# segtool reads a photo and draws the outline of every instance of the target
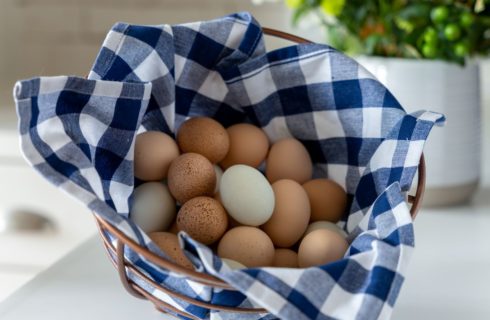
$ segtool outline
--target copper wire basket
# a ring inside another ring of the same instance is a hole
[[[226,311],[237,313],[268,313],[267,309],[259,308],[241,308],[219,305],[197,300],[169,289],[155,282],[146,275],[128,263],[124,256],[125,247],[127,246],[152,263],[170,271],[181,275],[192,281],[211,287],[236,291],[232,286],[220,279],[213,276],[185,268],[171,261],[165,259],[155,254],[144,248],[107,222],[94,214],[96,223],[102,238],[104,246],[112,263],[117,270],[123,286],[131,295],[141,299],[146,299],[152,302],[157,310],[167,314],[167,310],[191,319],[200,319],[192,315],[184,312],[161,300],[150,294],[133,281],[128,278],[128,270],[145,283],[169,295],[187,302],[191,304],[212,310]],[[425,162],[423,154],[419,160],[418,171],[418,180],[416,188],[415,195],[408,195],[407,201],[411,206],[410,213],[413,219],[414,219],[420,207],[425,189]],[[312,41],[290,34],[280,31],[268,28],[263,28],[263,34],[298,43],[312,43]],[[115,247],[106,235],[108,232],[116,241]],[[116,257],[114,262],[112,256]]]

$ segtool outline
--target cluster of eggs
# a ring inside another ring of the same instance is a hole
[[[178,130],[176,141],[164,133],[155,131],[143,132],[136,137],[134,157],[134,175],[144,182],[135,189],[130,216],[170,258],[184,267],[193,268],[179,247],[176,233],[183,230],[196,240],[213,248],[221,258],[233,268],[270,266],[283,267],[307,267],[329,263],[342,258],[348,246],[344,233],[336,224],[344,212],[347,204],[347,196],[341,186],[329,179],[312,179],[312,161],[306,149],[300,141],[290,138],[279,140],[271,145],[265,133],[258,127],[244,123],[233,125],[225,129],[220,123],[208,117],[195,117],[184,122]],[[265,167],[264,174],[256,168]]]

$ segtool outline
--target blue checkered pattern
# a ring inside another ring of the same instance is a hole
[[[207,247],[195,241],[183,232],[179,235],[183,248],[198,270],[221,278],[240,291],[235,292],[207,287],[156,266],[128,248],[125,253],[131,263],[162,286],[200,300],[228,306],[267,308],[270,314],[250,315],[219,312],[192,305],[141,282],[130,273],[131,278],[155,296],[194,317],[218,319],[388,319],[404,279],[404,272],[414,245],[412,223],[405,197],[414,177],[426,138],[433,125],[444,122],[443,116],[428,111],[408,115],[389,91],[355,61],[326,45],[300,44],[266,53],[260,26],[248,13],[238,13],[215,20],[179,25],[140,26],[118,23],[109,31],[88,79],[67,76],[38,78],[17,82],[14,91],[20,122],[21,145],[27,160],[45,177],[149,250],[165,257],[143,232],[128,219],[134,183],[132,162],[135,135],[146,130],[159,130],[173,135],[186,118],[196,116],[211,116],[227,126],[238,122],[249,122],[263,128],[272,142],[285,137],[296,137],[306,146],[314,162],[314,177],[331,177],[346,189],[352,201],[350,212],[340,224],[349,233],[350,247],[343,260],[323,266],[303,269],[261,268],[232,271]]]

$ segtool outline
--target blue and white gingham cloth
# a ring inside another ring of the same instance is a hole
[[[266,53],[260,26],[249,13],[238,13],[215,20],[179,25],[140,26],[118,23],[110,30],[87,80],[73,76],[43,77],[18,82],[14,89],[20,123],[21,146],[27,159],[37,171],[143,246],[165,257],[143,232],[128,219],[134,183],[132,162],[135,134],[147,130],[159,130],[173,135],[187,118],[195,116],[211,116],[227,126],[239,122],[250,122],[263,128],[272,142],[285,137],[295,136],[306,146],[314,162],[314,177],[331,177],[345,188],[352,200],[351,212],[340,224],[349,233],[350,247],[343,260],[323,266],[303,269],[261,268],[232,271],[208,248],[196,242],[184,233],[180,234],[181,243],[198,270],[217,276],[241,291],[237,292],[215,289],[201,285],[154,265],[128,248],[125,255],[133,265],[163,286],[197,299],[227,306],[266,308],[271,314],[252,315],[217,312],[189,304],[142,283],[148,292],[194,317],[219,319],[389,319],[404,278],[404,272],[414,245],[413,227],[405,197],[414,177],[426,138],[433,125],[444,121],[443,116],[428,111],[408,115],[386,88],[357,63],[329,46],[316,44],[295,45]]]

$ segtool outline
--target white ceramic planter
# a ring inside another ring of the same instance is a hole
[[[356,59],[385,84],[408,112],[426,109],[446,114],[447,121],[445,126],[432,131],[425,148],[425,152],[427,163],[427,188],[424,200],[424,205],[448,205],[462,203],[470,199],[478,185],[480,176],[481,142],[481,137],[479,65],[477,61],[470,61],[463,67],[456,64],[436,61],[390,58],[366,57],[360,57]]]

